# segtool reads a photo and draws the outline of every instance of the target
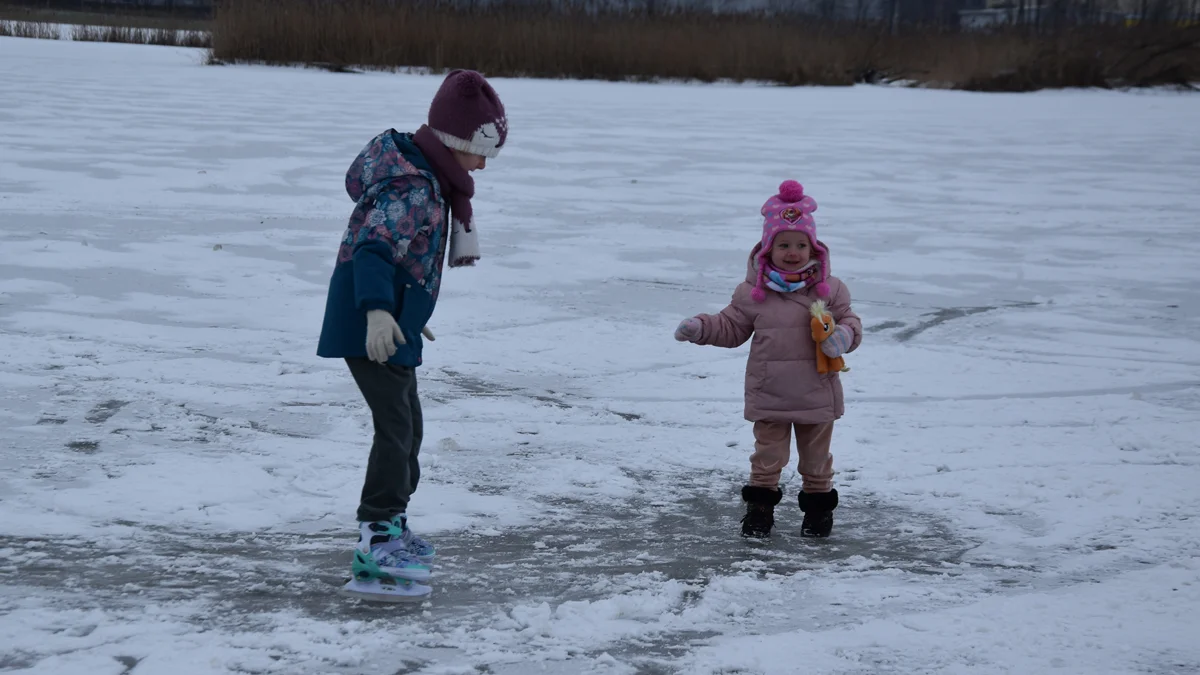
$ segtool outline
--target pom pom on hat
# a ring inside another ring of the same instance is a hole
[[[802,200],[804,196],[803,186],[798,182],[794,180],[786,180],[780,186],[778,196],[786,202],[793,203]]]

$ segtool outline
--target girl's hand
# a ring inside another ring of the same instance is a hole
[[[693,317],[685,320],[680,323],[675,332],[674,336],[677,341],[695,342],[700,339],[702,332],[702,324],[698,318]]]
[[[851,330],[843,326],[838,325],[831,335],[820,344],[822,352],[829,358],[834,359],[843,356],[849,348],[853,339],[853,335]]]

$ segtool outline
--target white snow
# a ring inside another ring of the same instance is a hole
[[[1195,607],[1200,606],[1200,237],[1199,96],[1158,91],[988,95],[872,87],[834,89],[495,80],[512,122],[511,145],[476,178],[484,260],[473,270],[447,270],[421,381],[427,426],[421,486],[411,504],[414,526],[444,548],[433,601],[415,608],[366,608],[333,593],[347,569],[371,421],[343,363],[314,357],[329,272],[351,205],[341,186],[345,168],[374,133],[420,125],[439,77],[258,67],[206,67],[195,50],[0,38],[0,669],[45,673],[932,673],[1198,673]],[[799,178],[820,204],[816,221],[869,332],[844,379],[848,406],[833,447],[843,503],[831,541],[800,541],[791,472],[772,543],[755,547],[735,535],[752,436],[740,413],[745,352],[676,344],[671,333],[680,318],[721,308],[742,276],[763,201],[784,178]]]

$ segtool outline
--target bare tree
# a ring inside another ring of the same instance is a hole
[[[856,0],[854,12],[854,17],[855,23],[860,25],[866,23],[868,16],[872,9],[873,4],[872,0]],[[1196,2],[1200,2],[1200,0],[1193,0]]]

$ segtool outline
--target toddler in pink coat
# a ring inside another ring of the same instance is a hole
[[[843,282],[830,274],[830,250],[817,238],[813,213],[818,207],[797,182],[788,180],[763,206],[760,212],[764,218],[762,238],[749,255],[746,280],[735,289],[730,305],[717,314],[699,315],[682,321],[675,333],[676,340],[734,349],[753,337],[745,375],[745,418],[752,422],[756,448],[750,458],[750,479],[741,492],[748,509],[742,520],[742,536],[766,537],[774,525],[774,508],[783,498],[779,479],[790,458],[791,436],[795,433],[802,487],[797,500],[803,513],[802,536],[823,537],[830,535],[839,494],[833,487],[831,444],[834,421],[844,415],[843,393],[838,372],[818,373],[816,349],[833,359],[855,350],[862,339],[861,321],[851,308],[851,294]],[[832,335],[819,344],[812,337],[810,307],[822,300],[837,325]]]

